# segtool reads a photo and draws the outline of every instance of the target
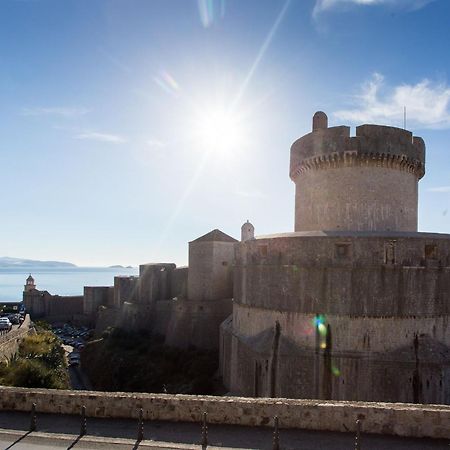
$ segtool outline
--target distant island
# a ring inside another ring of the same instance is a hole
[[[0,268],[34,268],[38,267],[43,268],[73,268],[78,267],[74,264],[66,262],[54,261],[44,261],[27,259],[8,257],[0,257]]]
[[[68,268],[66,269],[75,268],[82,268],[72,263],[57,261],[45,261],[28,259],[9,257],[0,257],[0,269],[11,269],[11,268],[32,270],[38,268],[62,268],[60,269]],[[132,269],[135,267],[128,265],[129,266],[117,265],[111,265],[113,266],[103,267],[103,269]],[[102,267],[97,267],[100,269]]]

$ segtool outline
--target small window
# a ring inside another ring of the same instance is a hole
[[[266,245],[260,245],[259,248],[259,255],[262,257],[267,257],[268,251],[268,246]]]
[[[386,242],[384,248],[385,252],[385,256],[384,260],[385,264],[395,264],[395,241],[388,241],[390,242]]]
[[[335,255],[337,259],[347,259],[350,255],[350,244],[348,243],[337,243],[339,244],[335,244]]]
[[[228,262],[227,261],[223,261],[222,264],[224,266],[228,266]]]
[[[431,245],[425,245],[425,259],[436,259],[437,257],[437,246],[433,244],[429,244]]]

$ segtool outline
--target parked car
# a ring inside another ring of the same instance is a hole
[[[12,324],[8,318],[6,317],[1,317],[0,320],[0,330],[6,330],[10,331],[12,328]]]
[[[12,324],[19,324],[20,322],[20,315],[18,314],[12,314],[8,316],[8,318]]]

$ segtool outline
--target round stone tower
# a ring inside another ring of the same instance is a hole
[[[320,230],[345,231],[417,231],[418,180],[425,174],[425,148],[424,141],[407,130],[379,125],[363,125],[356,128],[356,136],[350,138],[350,127],[342,126],[328,128],[328,119],[324,112],[316,112],[313,117],[313,131],[294,142],[291,148],[290,169],[290,176],[296,185],[295,210],[295,231],[316,231]]]

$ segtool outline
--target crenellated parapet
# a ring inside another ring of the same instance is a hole
[[[418,180],[425,174],[425,145],[423,140],[404,129],[378,125],[363,125],[356,127],[356,136],[350,136],[350,128],[346,126],[329,127],[326,113],[318,112],[313,116],[313,131],[295,141],[291,148],[290,169],[290,177],[296,185],[295,231],[328,230],[391,231],[417,231]]]
[[[356,128],[356,136],[350,138],[350,128],[346,126],[341,126],[329,128],[319,128],[295,141],[291,148],[290,178],[294,181],[298,175],[308,170],[314,170],[353,166],[360,166],[383,167],[405,171],[415,174],[418,179],[422,178],[425,172],[425,145],[423,139],[413,135],[409,131],[397,128],[378,125],[362,125]]]

